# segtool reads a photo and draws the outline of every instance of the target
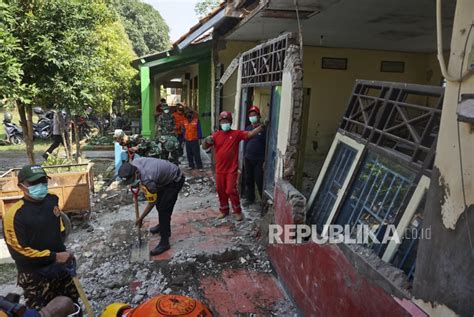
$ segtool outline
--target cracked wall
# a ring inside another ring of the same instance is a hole
[[[472,75],[461,82],[448,82],[446,88],[435,162],[431,183],[425,208],[424,223],[424,228],[431,228],[433,238],[420,241],[417,258],[414,285],[414,295],[421,300],[444,304],[460,315],[471,315],[474,310],[474,288],[472,282],[474,278],[474,250],[472,244],[474,229],[474,166],[474,134],[470,125],[465,123],[458,123],[456,111],[459,95],[465,93],[474,93],[474,77]],[[449,65],[449,73],[455,77],[459,76],[464,57],[469,56],[473,38],[471,33],[470,45],[467,38],[473,22],[474,2],[470,0],[459,0],[457,4],[452,37]],[[461,169],[458,133],[460,140],[463,165]],[[464,183],[461,181],[464,174]],[[466,46],[468,51],[464,52]]]
[[[277,173],[276,178],[281,178],[288,181],[292,181],[296,174],[296,168],[299,140],[301,129],[301,120],[303,101],[303,67],[300,55],[300,49],[298,45],[292,44],[287,49],[285,60],[285,66],[283,74],[278,135],[278,141],[277,146],[278,152]]]

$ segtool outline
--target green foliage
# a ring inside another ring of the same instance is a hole
[[[138,72],[129,64],[136,57],[121,21],[115,11],[110,10],[104,0],[0,0],[0,77],[0,103],[8,103],[18,106],[20,116],[30,124],[22,126],[26,137],[27,151],[30,161],[34,161],[31,128],[31,118],[26,117],[29,112],[24,105],[34,105],[46,108],[59,108],[67,110],[71,114],[82,115],[89,105],[98,113],[110,111],[113,103],[126,104],[130,101],[131,82]]]
[[[30,101],[25,96],[26,87],[22,82],[23,72],[18,55],[21,51],[20,43],[19,39],[12,34],[15,24],[16,7],[10,7],[4,0],[0,0],[0,85],[0,104],[3,105],[11,106],[13,101],[21,98],[24,103]]]
[[[170,48],[169,29],[159,12],[150,5],[146,4],[139,0],[108,0],[109,7],[115,10],[120,16],[125,29],[133,45],[135,53],[140,56],[162,51]]]
[[[128,93],[131,80],[137,73],[129,64],[135,57],[124,29],[117,17],[101,0],[80,1],[76,0],[0,0],[0,40],[2,44],[0,50],[0,66],[9,70],[0,75],[0,97],[24,104],[34,103],[39,106],[64,108],[74,114],[81,114],[89,105],[99,112],[109,111],[113,100],[128,100]]]
[[[87,169],[88,168],[84,165],[77,166],[75,160],[64,158],[59,157],[55,155],[49,155],[47,159],[41,164],[44,167],[48,167],[44,170],[49,174],[52,174],[68,172],[76,172],[83,171]],[[55,167],[49,168],[52,166],[60,166],[63,165],[70,165],[66,167]]]
[[[196,4],[194,9],[197,15],[201,18],[207,15],[208,14],[215,8],[219,5],[221,1],[219,0],[201,0]]]
[[[117,20],[98,31],[98,35],[102,44],[99,48],[100,54],[104,57],[101,69],[102,76],[107,84],[105,88],[109,93],[103,97],[107,98],[103,101],[110,107],[113,103],[118,110],[131,103],[135,104],[141,100],[133,95],[133,91],[139,91],[138,84],[135,79],[139,72],[133,68],[130,63],[136,56],[123,26],[120,21]]]

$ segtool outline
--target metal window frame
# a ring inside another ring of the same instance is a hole
[[[431,170],[434,161],[438,130],[444,96],[444,87],[439,87],[398,83],[357,80],[346,111],[340,126],[332,143],[307,204],[307,217],[325,178],[335,154],[336,148],[341,141],[358,151],[344,184],[338,192],[337,199],[325,224],[326,225],[334,222],[348,196],[348,190],[355,182],[363,161],[370,152],[383,156],[415,173],[415,177],[409,190],[404,198],[403,209],[394,219],[397,234],[402,238],[428,189],[430,184]],[[381,259],[388,263],[392,261],[401,244],[396,241],[391,241],[383,248],[379,250]],[[419,96],[414,99],[415,103],[409,103],[409,96]],[[377,94],[369,89],[375,87]],[[406,149],[399,144],[407,144]],[[366,99],[366,103],[362,102],[361,98]],[[400,137],[405,136],[406,140]],[[420,97],[426,99],[416,99]]]
[[[394,200],[399,194],[402,187],[398,187],[397,191],[389,205],[385,215],[381,219],[379,215],[372,212],[372,208],[378,195],[378,189],[373,197],[373,188],[374,184],[380,184],[376,181],[382,180],[382,184],[389,173],[395,176],[392,179],[392,185],[397,179],[397,183],[403,182],[408,185],[407,191],[403,196],[399,196],[401,199],[399,208],[405,206],[400,212],[396,212],[392,222],[389,224],[399,225],[400,219],[404,214],[409,203],[413,196],[414,191],[418,184],[418,176],[417,171],[407,166],[402,167],[413,176],[413,181],[405,176],[392,170],[390,166],[382,164],[384,169],[389,172],[385,173],[382,178],[377,175],[370,173],[368,179],[374,178],[370,188],[366,187],[369,183],[365,184],[361,192],[366,194],[359,197],[356,207],[358,207],[359,213],[356,217],[353,225],[352,232],[360,224],[360,219],[364,214],[374,218],[381,226],[374,232],[377,236],[380,232],[382,226],[386,221],[394,205]],[[363,156],[357,169],[351,176],[351,180],[348,188],[351,188],[358,181],[359,177],[365,166],[366,159],[371,154],[395,164],[401,165],[405,162],[400,162],[396,160],[390,155],[381,151],[377,151],[376,148],[367,146]],[[350,192],[344,192],[342,200],[333,219],[336,220],[345,204],[347,198]],[[369,247],[381,258],[384,254],[387,246],[382,244],[375,247]],[[389,195],[386,193],[382,202],[385,204],[385,200]],[[371,207],[367,208],[366,203],[371,202]],[[356,208],[352,210],[352,215],[355,215]],[[367,200],[372,196],[372,201]],[[349,225],[351,224],[349,220]]]
[[[286,33],[276,38],[261,44],[250,50],[242,54],[241,59],[241,88],[250,87],[273,86],[278,86],[282,84],[283,73],[285,65],[286,50],[287,50],[293,37],[291,33]]]
[[[398,223],[396,231],[399,237],[403,237],[404,233],[415,213],[424,196],[427,192],[429,188],[431,182],[429,177],[423,175],[420,179],[414,192],[401,218]],[[381,259],[389,264],[391,262],[398,249],[401,244],[397,243],[394,239],[388,245]]]
[[[440,87],[379,81],[357,80],[355,85],[346,111],[344,115],[339,129],[356,139],[376,146],[400,158],[417,169],[421,169],[425,175],[430,175],[431,169],[434,159],[437,137],[433,138],[432,133],[437,124],[439,125],[444,95],[444,88]],[[409,103],[405,99],[411,95],[415,95],[427,98],[438,98],[436,106],[432,107]],[[397,142],[412,149],[413,154],[407,155],[394,149],[389,149],[383,146],[383,142]],[[427,120],[422,132],[418,133],[415,124],[423,121]],[[424,112],[417,116],[410,117],[408,110]],[[372,89],[380,91],[378,96],[372,96],[367,93]],[[400,136],[400,129],[405,129],[404,131],[412,140]],[[394,120],[402,118],[401,122],[394,125]]]
[[[307,213],[313,204],[316,197],[329,169],[332,160],[336,151],[336,149],[339,143],[343,143],[357,151],[355,158],[350,167],[346,178],[343,183],[333,207],[324,225],[327,225],[331,223],[338,210],[344,195],[342,194],[346,192],[356,170],[360,163],[364,153],[365,145],[352,138],[338,132],[335,137],[332,143],[321,170],[319,174],[315,185],[308,201],[307,208],[308,208]]]

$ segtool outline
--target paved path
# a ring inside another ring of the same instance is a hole
[[[206,262],[212,272],[196,270],[193,278],[198,279],[199,287],[204,302],[209,305],[213,312],[221,316],[267,316],[272,315],[293,317],[296,311],[277,280],[274,276],[264,249],[260,245],[256,237],[259,231],[260,213],[260,207],[255,205],[250,208],[244,208],[245,219],[241,222],[237,222],[232,215],[220,220],[216,218],[219,214],[216,195],[213,193],[199,200],[178,200],[172,219],[171,249],[163,254],[150,258],[159,265],[177,266],[195,262]],[[184,172],[191,182],[198,177],[210,177],[210,171],[201,172],[195,171]],[[152,213],[144,225],[146,229],[157,224],[156,213]],[[159,235],[150,235],[148,245],[150,250],[156,246],[160,239]]]

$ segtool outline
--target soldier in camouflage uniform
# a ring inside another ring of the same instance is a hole
[[[121,145],[121,146],[126,147],[129,153],[129,158],[132,158],[135,153],[142,157],[149,157],[160,158],[162,151],[162,144],[147,139],[137,134],[130,136],[126,135],[122,130],[116,130],[114,135],[115,141]]]
[[[162,107],[163,113],[161,113],[157,120],[158,136],[157,140],[161,145],[161,159],[168,160],[174,164],[179,165],[180,150],[179,146],[179,142],[176,135],[176,130],[175,121],[173,116],[170,112],[169,106],[167,104],[163,104]]]

